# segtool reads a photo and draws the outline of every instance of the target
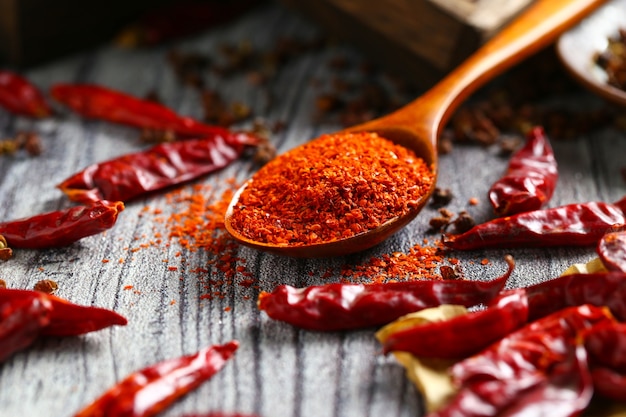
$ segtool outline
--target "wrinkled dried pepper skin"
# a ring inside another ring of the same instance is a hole
[[[626,323],[612,322],[599,324],[586,331],[583,335],[586,349],[588,353],[592,371],[592,375],[596,392],[606,397],[623,401],[626,397]]]
[[[589,304],[596,306],[606,306],[617,319],[622,321],[626,320],[626,274],[619,272],[602,272],[590,274],[575,274],[562,276],[525,288],[528,297],[529,309],[529,320],[535,320],[556,312],[567,307]]]
[[[428,280],[374,284],[331,284],[298,288],[286,285],[278,285],[272,293],[262,292],[259,296],[258,307],[267,313],[270,318],[288,323],[303,329],[321,331],[337,331],[372,327],[386,324],[406,314],[442,304],[454,304],[468,306],[489,302],[504,286],[514,266],[510,262],[508,271],[502,276],[491,281],[440,281]]]
[[[537,210],[499,218],[477,225],[463,234],[444,236],[443,242],[448,248],[458,250],[469,250],[489,248],[539,247],[560,246],[594,246],[606,233],[623,229],[626,225],[626,219],[621,207],[625,200],[614,204],[599,202],[592,202],[581,204],[572,204],[554,208]]]
[[[53,295],[47,295],[48,300],[52,303],[52,309],[50,317],[50,323],[42,330],[41,334],[45,336],[54,336],[59,337],[76,336],[96,331],[116,325],[123,326],[127,324],[127,319],[114,311],[103,308],[73,304],[68,301]]]
[[[601,395],[604,397],[623,402],[626,397],[626,373],[620,373],[605,367],[596,367],[591,371],[595,392]]]
[[[87,84],[55,84],[50,91],[52,96],[59,102],[86,118],[103,120],[111,122],[139,128],[161,131],[170,131],[184,137],[201,137],[217,135],[225,136],[230,132],[223,127],[206,125],[189,117],[183,117],[163,105],[147,100],[140,99],[133,96],[97,85]]]
[[[234,354],[238,347],[238,341],[232,341],[226,344],[208,347],[194,354],[164,361],[148,367],[131,374],[111,388],[89,406],[77,413],[74,417],[101,417],[105,416],[128,417],[142,417],[153,416],[162,411],[179,398],[196,388],[223,368],[226,363]]]
[[[69,245],[85,237],[100,233],[111,228],[115,223],[119,214],[124,208],[123,202],[98,201],[87,206],[77,206],[66,209],[41,214],[26,218],[0,223],[0,234],[5,237],[10,246],[18,248],[37,249],[60,247]]]
[[[601,238],[596,249],[599,256],[604,266],[609,270],[626,272],[626,232],[623,231],[619,232],[614,232],[608,233]]]
[[[592,363],[609,367],[614,370],[624,373],[626,373],[626,323],[616,322],[608,322],[597,325],[586,331],[584,335],[585,345]]]
[[[49,117],[52,113],[51,109],[38,88],[25,78],[15,73],[5,70],[0,70],[0,105],[12,113],[37,118]]]
[[[462,359],[477,353],[486,347],[525,325],[528,317],[528,306],[525,292],[521,289],[509,291],[492,302],[487,309],[465,314],[443,321],[439,321],[416,325],[391,334],[385,341],[383,348],[385,352],[398,351],[408,352],[418,357],[431,357],[445,359]]]
[[[587,364],[587,356],[580,337],[581,333],[599,323],[613,320],[607,309],[587,305],[565,309],[530,324],[504,338],[478,354],[452,366],[452,379],[461,387],[459,393],[443,408],[429,415],[429,417],[458,416],[476,416],[549,415],[553,417],[578,415],[586,408],[593,394],[593,383]]]
[[[0,306],[8,305],[35,298],[41,300],[48,308],[48,319],[46,324],[41,330],[41,335],[48,336],[75,336],[99,330],[115,325],[127,325],[127,319],[112,310],[97,307],[77,305],[54,295],[32,290],[2,288],[0,292]]]
[[[491,186],[488,196],[497,216],[506,216],[540,209],[552,196],[558,180],[557,163],[550,143],[542,127],[537,126],[530,130],[524,147],[512,155],[506,174]]]
[[[2,362],[15,353],[26,348],[34,342],[41,332],[50,322],[51,304],[45,297],[35,293],[29,294],[29,296],[8,301],[3,295],[0,289],[0,362]]]
[[[127,321],[124,317],[111,310],[95,307],[78,305],[50,294],[32,290],[27,290],[0,288],[0,362],[15,352],[28,346],[39,336],[53,336],[60,337],[80,335],[115,325],[126,325]]]
[[[242,133],[228,133],[227,136],[216,135],[209,138],[189,140],[157,145],[145,151],[129,154],[90,166],[63,181],[58,186],[71,200],[83,203],[95,202],[102,199],[114,201],[128,201],[143,195],[194,179],[225,167],[240,156],[244,149],[244,144],[249,142],[249,137]]]

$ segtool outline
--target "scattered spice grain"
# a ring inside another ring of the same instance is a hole
[[[371,258],[367,261],[352,265],[345,265],[341,268],[340,275],[345,283],[378,283],[420,280],[424,279],[435,280],[441,280],[442,276],[439,269],[445,261],[442,243],[437,240],[430,245],[426,240],[423,245],[413,245],[407,253],[401,252],[396,252]],[[332,271],[328,271],[326,276],[332,275]]]
[[[622,90],[626,90],[626,28],[620,28],[617,34],[607,38],[608,44],[605,50],[594,57],[595,64],[604,70],[607,76],[607,83],[612,86]]]
[[[281,245],[300,245],[333,241],[354,236],[375,228],[394,217],[403,215],[419,205],[434,180],[434,173],[428,165],[411,151],[373,133],[361,132],[324,135],[272,160],[257,172],[243,191],[234,207],[231,220],[233,228],[244,236],[255,241]]]
[[[440,208],[438,211],[439,215],[434,217],[430,219],[429,224],[432,232],[436,232],[441,231],[447,227],[453,219],[454,215],[451,211],[445,208]]]
[[[466,211],[461,211],[456,218],[452,223],[456,232],[459,233],[463,233],[471,229],[475,225],[475,221],[471,215]]]
[[[40,280],[36,282],[33,288],[36,291],[42,292],[48,294],[53,294],[58,289],[58,285],[55,281],[48,279],[43,279],[45,280]]]
[[[7,242],[4,236],[0,234],[0,260],[5,261],[9,260],[13,256],[13,252],[11,248],[9,247]]]
[[[450,189],[446,188],[435,187],[435,188],[431,197],[431,204],[435,207],[441,207],[446,205],[450,203],[454,197]]]

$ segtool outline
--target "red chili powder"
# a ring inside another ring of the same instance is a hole
[[[436,241],[433,245],[416,245],[411,248],[408,253],[398,252],[387,254],[372,258],[363,264],[342,266],[341,275],[346,282],[367,283],[378,283],[396,281],[409,281],[426,279],[435,280],[441,280],[440,267],[446,263],[444,248],[440,242]]]
[[[235,255],[240,245],[232,239],[224,227],[224,216],[233,194],[237,187],[234,183],[230,182],[230,186],[216,199],[210,185],[195,185],[190,192],[184,189],[180,189],[167,194],[168,204],[178,207],[169,217],[165,223],[165,227],[169,230],[169,239],[176,241],[184,248],[190,251],[204,250],[212,255],[208,261],[206,267],[199,267],[188,270],[189,272],[206,275],[211,267],[217,272],[222,272],[229,282],[226,284],[232,284],[232,279],[236,276],[243,282],[247,283],[253,276],[245,267],[246,260]],[[223,284],[211,280],[207,285]],[[180,251],[174,256],[181,257]]]
[[[242,193],[232,215],[232,226],[244,236],[256,241],[274,244],[299,245],[332,241],[353,236],[375,228],[394,217],[405,214],[419,205],[434,181],[434,173],[428,165],[411,151],[371,132],[325,135],[276,158],[259,170]]]

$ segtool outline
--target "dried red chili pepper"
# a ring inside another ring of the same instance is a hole
[[[38,118],[49,117],[52,113],[51,109],[38,88],[25,78],[15,73],[5,70],[0,70],[0,106],[15,114]]]
[[[626,220],[623,210],[626,199],[613,204],[600,202],[592,202],[580,204],[571,204],[559,207],[532,211],[495,219],[478,225],[464,233],[456,235],[446,234],[442,242],[448,247],[457,250],[469,250],[487,248],[495,248],[565,246],[587,246],[596,245],[602,236],[608,232],[620,230],[626,226]]]
[[[523,288],[507,292],[492,302],[486,309],[461,315],[444,321],[431,322],[410,327],[391,334],[386,339],[383,347],[385,352],[398,351],[408,352],[418,357],[431,357],[447,359],[462,359],[477,353],[486,347],[525,325],[528,317],[528,305]]]
[[[525,146],[511,156],[506,174],[491,186],[488,195],[495,212],[499,216],[506,216],[539,209],[551,199],[558,179],[557,163],[551,146],[543,128],[538,126],[529,131]]]
[[[597,252],[605,268],[616,271],[626,272],[626,232],[622,231],[623,232],[613,232],[605,234],[600,240],[596,249]]]
[[[566,309],[534,322],[509,335],[480,353],[454,365],[451,370],[454,383],[461,387],[457,395],[443,408],[429,415],[429,417],[458,416],[497,416],[530,415],[570,416],[577,415],[586,408],[593,394],[593,385],[587,365],[587,356],[580,336],[582,332],[596,324],[614,320],[607,309],[590,306],[580,306]]]
[[[619,320],[626,321],[626,274],[621,272],[601,272],[601,273],[565,275],[525,288],[528,298],[530,321],[549,315],[567,307],[588,304],[608,307],[613,315]]]
[[[503,288],[513,269],[513,259],[508,257],[509,269],[505,274],[489,282],[457,280],[451,281],[419,280],[412,281],[369,284],[341,284],[337,283],[303,288],[296,288],[286,285],[277,286],[272,293],[261,292],[258,301],[258,308],[264,311],[273,319],[283,321],[304,329],[322,331],[334,331],[372,327],[386,324],[406,314],[442,304],[454,304],[470,306],[488,302]]]
[[[15,299],[8,299],[4,296],[5,292],[13,290],[0,288],[0,362],[4,361],[14,353],[23,349],[32,344],[39,335],[42,329],[46,327],[50,322],[51,304],[45,297],[33,292],[28,296]]]
[[[63,181],[58,186],[71,200],[81,202],[91,202],[102,200],[127,201],[145,194],[194,179],[222,168],[239,157],[244,149],[244,144],[249,143],[249,137],[245,134],[230,133],[226,136],[214,136],[203,139],[196,139],[157,145],[147,150],[126,155],[90,166]]]
[[[583,334],[584,342],[588,353],[592,371],[592,376],[596,392],[606,397],[618,400],[624,400],[626,397],[626,323],[611,322],[597,324]]]
[[[181,397],[194,389],[217,373],[234,354],[238,347],[238,341],[232,341],[226,344],[211,346],[202,350],[195,354],[167,360],[145,368],[130,375],[107,391],[98,399],[78,413],[74,417],[106,416],[127,417],[136,417],[153,416],[160,412]]]
[[[20,248],[39,249],[66,246],[82,238],[99,233],[110,228],[115,224],[118,215],[124,208],[123,202],[98,201],[88,206],[78,206],[37,215],[31,217],[0,223],[0,232],[11,246]]]
[[[126,325],[127,321],[124,317],[113,311],[101,308],[88,306],[81,306],[55,296],[38,291],[0,288],[0,362],[11,354],[30,345],[39,336],[55,336],[59,337],[80,335],[115,325]]]
[[[8,305],[35,298],[41,300],[48,308],[48,321],[41,331],[41,335],[54,336],[75,336],[103,329],[115,325],[126,325],[127,321],[124,317],[111,310],[97,307],[77,305],[54,295],[34,290],[12,289],[0,289],[0,305]]]
[[[88,118],[105,120],[111,122],[135,127],[160,131],[170,131],[180,136],[187,137],[207,137],[218,136],[227,137],[232,133],[223,127],[206,125],[189,117],[182,117],[170,109],[158,103],[148,100],[140,99],[133,96],[97,85],[85,84],[56,84],[51,89],[51,95],[58,101],[83,116]]]
[[[100,330],[115,325],[127,325],[127,319],[112,310],[90,306],[83,306],[75,304],[53,295],[47,295],[48,299],[52,304],[52,309],[50,323],[42,330],[41,334],[47,336],[54,336],[61,337],[81,335],[87,333]]]
[[[619,372],[626,373],[626,323],[616,322],[608,322],[595,325],[584,333],[585,347],[589,355],[590,362],[595,365],[599,365],[608,367]]]
[[[626,374],[617,372],[609,368],[603,367],[596,367],[591,370],[591,373],[595,392],[607,398],[610,398],[619,401],[623,401],[626,397]]]

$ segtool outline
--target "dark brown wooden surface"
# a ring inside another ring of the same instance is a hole
[[[270,417],[422,416],[422,402],[395,359],[383,356],[372,330],[325,334],[303,331],[270,320],[256,309],[255,300],[260,290],[270,290],[280,282],[299,286],[321,283],[323,272],[346,264],[355,265],[377,255],[407,250],[427,237],[428,221],[435,212],[428,208],[413,223],[379,247],[358,255],[338,259],[294,260],[240,248],[238,252],[258,281],[258,288],[238,285],[205,287],[207,277],[191,272],[213,256],[202,251],[188,252],[173,242],[133,251],[163,227],[143,211],[146,205],[163,211],[162,218],[176,209],[162,194],[128,204],[115,227],[105,234],[87,238],[67,248],[41,251],[16,250],[14,258],[2,264],[1,276],[12,288],[31,288],[37,280],[51,278],[59,283],[58,295],[80,304],[95,305],[114,309],[129,319],[129,325],[74,338],[41,340],[26,351],[16,354],[0,366],[0,416],[71,416],[129,373],[160,360],[194,352],[208,345],[236,339],[242,344],[234,359],[215,377],[162,414],[175,417],[191,412],[234,411]],[[0,218],[7,220],[71,206],[55,186],[65,178],[92,163],[141,149],[136,130],[99,122],[87,122],[72,114],[43,121],[32,121],[0,112],[0,131],[4,137],[22,129],[39,131],[46,150],[36,159],[20,156],[0,158]],[[105,46],[29,71],[26,75],[45,90],[55,82],[94,82],[141,96],[155,89],[166,104],[183,114],[202,117],[197,92],[179,84],[166,61],[167,47],[134,51]],[[246,101],[268,121],[286,121],[286,129],[273,137],[281,153],[318,135],[339,129],[337,124],[316,122],[313,116],[316,81],[334,78],[327,61],[339,53],[358,59],[359,52],[337,44],[323,50],[300,56],[281,69],[271,86],[275,98],[268,109],[266,95],[249,85],[244,75],[225,80],[208,74],[208,85],[220,89],[227,98]],[[550,206],[593,200],[615,201],[626,194],[626,186],[621,173],[626,152],[626,134],[607,124],[568,141],[553,141],[561,176]],[[485,196],[490,184],[501,175],[507,164],[495,148],[460,146],[440,160],[439,186],[451,189],[455,196],[449,208],[456,212],[467,208],[479,222],[492,216]],[[555,277],[574,262],[586,262],[595,256],[593,248],[555,248],[547,249],[494,250],[455,254],[461,261],[467,277],[488,280],[504,271],[503,255],[511,251],[518,262],[509,286],[521,286]],[[214,53],[222,42],[248,39],[261,48],[269,48],[281,35],[307,36],[318,31],[291,11],[272,4],[231,25],[180,42],[175,46],[187,51]],[[240,161],[219,173],[197,181],[220,189],[232,175],[243,181],[250,173],[250,162]],[[580,90],[556,100],[565,106],[589,111],[603,104],[594,97]],[[203,293],[219,289],[225,296],[202,299]],[[480,205],[468,206],[471,197],[478,197]],[[483,257],[492,261],[488,266],[479,265]],[[338,281],[338,275],[325,280]]]

